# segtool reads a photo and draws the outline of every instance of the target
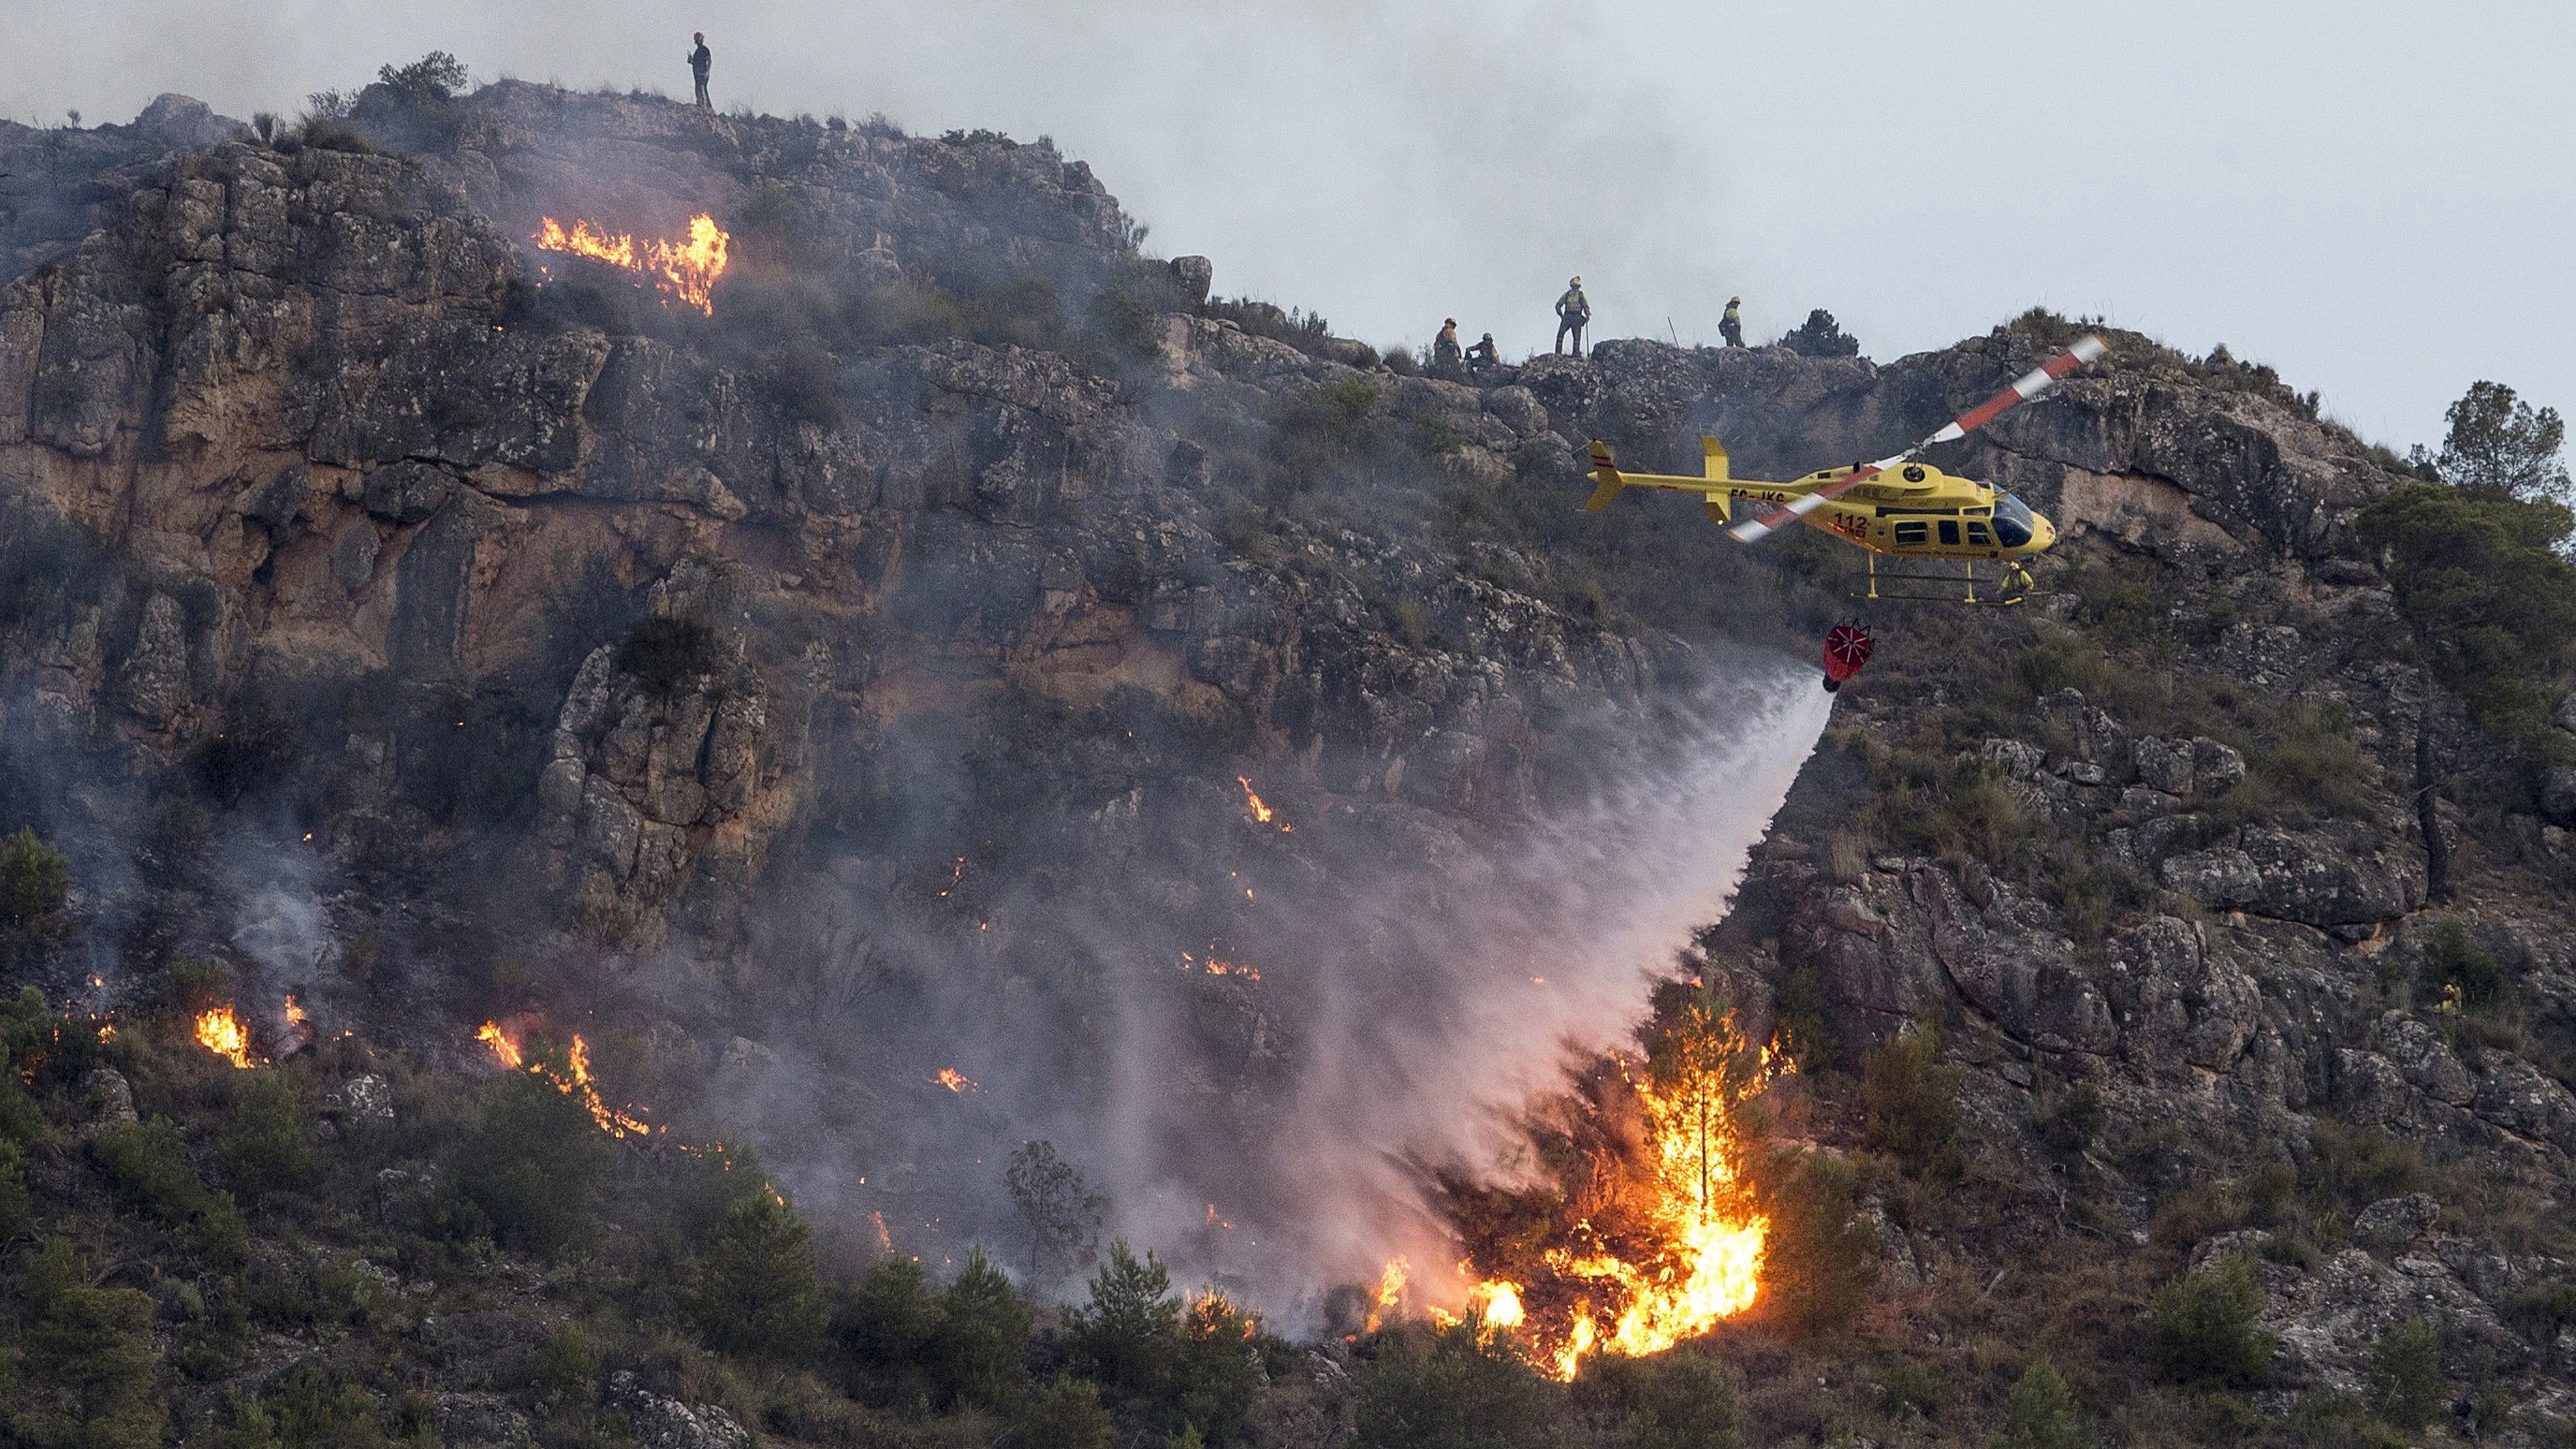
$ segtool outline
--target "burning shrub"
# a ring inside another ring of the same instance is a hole
[[[808,1225],[771,1190],[740,1197],[728,1210],[697,1275],[686,1306],[709,1345],[720,1350],[781,1362],[794,1362],[810,1355],[823,1325],[824,1313]]]
[[[1355,1442],[1362,1449],[1539,1449],[1557,1443],[1558,1400],[1537,1370],[1503,1336],[1488,1333],[1472,1321],[1434,1331],[1421,1324],[1405,1324],[1377,1338],[1371,1363],[1359,1373]]]
[[[2257,1387],[2266,1381],[2275,1340],[2253,1327],[2263,1296],[2252,1259],[2237,1253],[2209,1270],[2185,1274],[2155,1295],[2148,1318],[2149,1358],[2161,1372],[2180,1383],[2223,1387]]]

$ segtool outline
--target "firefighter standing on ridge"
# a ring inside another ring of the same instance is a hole
[[[1721,335],[1727,346],[1740,348],[1744,346],[1740,313],[1741,296],[1731,296],[1722,316],[1720,324]]]
[[[694,48],[687,57],[695,82],[695,103],[701,110],[712,111],[708,88],[708,79],[711,66],[711,52],[705,42],[704,33],[693,33]]]
[[[1432,351],[1433,366],[1443,372],[1456,372],[1462,367],[1462,358],[1455,317],[1445,319],[1435,338]]]
[[[1556,337],[1555,350],[1563,354],[1569,333],[1573,342],[1572,355],[1579,358],[1583,355],[1583,335],[1592,314],[1582,288],[1582,279],[1578,275],[1570,278],[1568,289],[1557,301],[1556,308],[1560,323]]]

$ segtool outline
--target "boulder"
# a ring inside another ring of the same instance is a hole
[[[609,1378],[607,1397],[608,1406],[626,1416],[633,1441],[641,1449],[749,1449],[751,1439],[746,1430],[723,1409],[710,1405],[691,1405],[645,1389],[632,1371],[620,1370]]]

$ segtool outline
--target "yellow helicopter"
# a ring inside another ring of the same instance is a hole
[[[1716,438],[1703,437],[1704,476],[1622,473],[1606,443],[1596,439],[1589,444],[1596,487],[1583,508],[1600,512],[1628,486],[1696,493],[1711,521],[1728,525],[1736,497],[1765,505],[1753,518],[1732,526],[1731,535],[1749,544],[1798,519],[1866,551],[1869,569],[1866,599],[1979,604],[2019,603],[2020,561],[2053,545],[2058,535],[2052,522],[2009,493],[1915,460],[1930,446],[1962,437],[2107,351],[2100,337],[2089,335],[1904,452],[1878,461],[1822,470],[1794,481],[1776,482],[1732,478],[1728,456]],[[1957,593],[1882,592],[1881,583],[1956,585]],[[1979,578],[1975,567],[1980,560],[2001,565],[2005,578]],[[1979,594],[1978,585],[2005,582],[2008,591]],[[1933,571],[1937,563],[1956,560],[1960,572]],[[1881,555],[1897,563],[1895,570],[1881,571]]]

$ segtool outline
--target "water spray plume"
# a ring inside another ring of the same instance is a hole
[[[228,1004],[201,1012],[195,1020],[194,1035],[197,1042],[211,1052],[229,1061],[238,1069],[250,1069],[258,1064],[249,1056],[249,1041],[246,1029],[238,1019],[232,1006]]]
[[[712,287],[727,269],[730,235],[718,226],[710,214],[701,213],[690,218],[687,240],[677,243],[649,237],[639,244],[630,234],[613,234],[585,219],[577,219],[568,231],[553,217],[545,217],[533,240],[538,249],[581,256],[639,274],[659,289],[698,309],[704,315],[712,316]]]

